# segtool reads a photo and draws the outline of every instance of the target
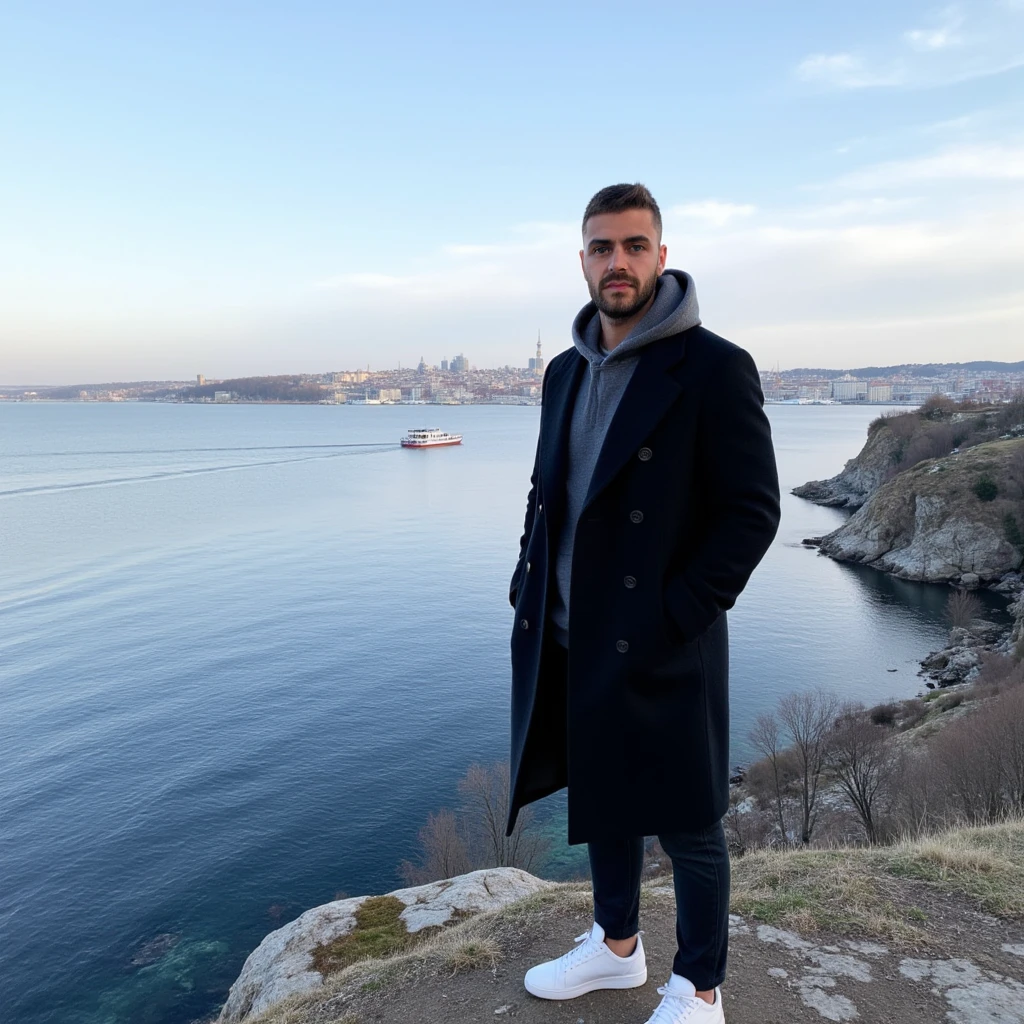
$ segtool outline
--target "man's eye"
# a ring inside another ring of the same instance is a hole
[[[641,243],[635,243],[630,247],[635,250],[643,251],[644,247]]]

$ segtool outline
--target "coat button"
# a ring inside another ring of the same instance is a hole
[[[629,517],[631,521],[636,524],[641,523],[644,517],[642,511],[638,510],[634,510],[630,512]]]
[[[527,619],[523,618],[520,622],[520,627],[525,630],[528,629],[529,624]]]
[[[626,653],[629,648],[629,643],[625,640],[618,640],[616,643],[616,650],[620,653]]]
[[[645,446],[639,450],[638,455],[641,461],[647,461],[651,459],[653,453],[650,448]]]
[[[624,584],[626,587],[631,589],[636,587],[637,582],[635,578],[629,575],[624,578]]]
[[[538,507],[538,513],[541,513],[543,510],[543,504],[539,502]]]
[[[525,569],[526,567],[526,571],[528,574],[531,570],[531,564],[528,560],[526,563]]]

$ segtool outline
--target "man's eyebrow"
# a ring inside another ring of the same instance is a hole
[[[626,237],[623,242],[627,244],[638,242],[650,242],[649,237],[642,234]],[[599,244],[603,245],[612,244],[613,239],[607,239],[593,238],[588,242],[588,247]]]

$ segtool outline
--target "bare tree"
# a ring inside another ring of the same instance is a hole
[[[821,690],[786,695],[779,701],[779,718],[789,735],[798,764],[801,811],[801,841],[806,845],[810,843],[817,817],[817,801],[821,779],[827,762],[829,738],[837,717],[838,701],[835,696]]]
[[[749,734],[750,741],[768,764],[772,774],[774,786],[774,806],[781,841],[785,845],[788,841],[788,837],[784,814],[781,732],[778,720],[772,712],[761,713],[756,719],[754,726]]]
[[[948,596],[945,609],[945,615],[952,628],[959,627],[969,629],[973,621],[980,616],[983,609],[983,605],[977,595],[967,590],[957,588]]]
[[[399,868],[400,874],[409,885],[422,884],[431,881],[450,878],[470,870],[470,861],[459,823],[454,813],[449,808],[443,808],[435,814],[429,814],[427,822],[418,833],[422,854],[422,864],[416,864],[404,859]]]
[[[1003,779],[1002,758],[997,745],[993,745],[986,713],[988,708],[950,723],[932,739],[930,749],[935,769],[942,779],[949,803],[960,818],[971,823],[985,823],[998,821],[1004,813]]]
[[[459,783],[471,839],[475,843],[482,866],[512,866],[530,870],[547,849],[547,841],[530,828],[534,818],[532,808],[526,807],[520,810],[511,836],[504,836],[509,807],[510,772],[508,762],[498,762],[488,766],[473,763]]]
[[[879,839],[879,804],[896,777],[899,760],[889,729],[871,722],[861,705],[847,705],[842,709],[839,725],[831,737],[828,748],[828,767],[863,825],[868,843],[874,845]]]
[[[1018,814],[1024,814],[1024,686],[1017,685],[1000,696],[993,723],[996,728],[996,739],[1002,751],[1002,770],[1005,790],[1011,810]]]

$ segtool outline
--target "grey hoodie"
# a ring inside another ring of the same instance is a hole
[[[573,322],[572,335],[575,347],[589,363],[589,370],[581,379],[574,403],[569,436],[565,514],[560,532],[555,560],[556,587],[553,592],[549,616],[553,636],[563,646],[568,647],[569,595],[574,536],[596,463],[609,425],[636,365],[639,352],[646,345],[701,324],[694,283],[690,275],[681,271],[668,269],[659,277],[654,301],[646,314],[625,339],[608,353],[602,348],[600,317],[593,301],[584,306]]]

